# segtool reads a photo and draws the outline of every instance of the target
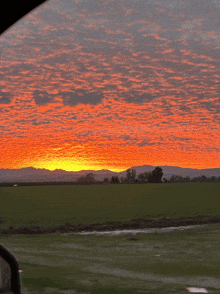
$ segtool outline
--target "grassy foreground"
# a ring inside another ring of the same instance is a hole
[[[209,216],[218,216],[220,204],[220,183],[180,183],[178,184],[155,184],[115,185],[61,186],[16,187],[0,188],[0,197],[1,201],[0,210],[0,220],[4,221],[0,224],[0,228],[8,228],[10,225],[16,228],[33,224],[46,227],[62,225],[68,222],[76,224],[83,223],[90,224],[98,222],[113,221],[128,221],[135,218],[153,218],[158,219],[164,217],[169,217],[176,218],[202,215]]]
[[[55,294],[67,293],[88,294],[136,294],[140,293],[147,294],[185,294],[189,293],[187,287],[203,287],[211,293],[220,293],[219,269],[220,259],[219,249],[220,245],[220,224],[211,224],[185,230],[154,232],[145,234],[108,236],[91,235],[61,234],[57,233],[42,235],[14,235],[0,238],[0,243],[14,255],[22,271],[21,278],[22,285],[21,294],[44,294],[48,293]]]

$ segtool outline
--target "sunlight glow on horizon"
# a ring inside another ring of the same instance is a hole
[[[35,164],[32,164],[32,167],[40,169],[44,168],[48,170],[55,171],[53,170],[59,169],[67,171],[71,171],[76,172],[84,170],[91,170],[95,171],[102,170],[109,170],[115,172],[120,172],[126,170],[126,168],[120,168],[109,166],[110,167],[105,166],[101,166],[98,164],[88,164],[90,163],[85,161],[79,162],[73,162],[73,160],[69,159],[63,159],[65,160],[59,159],[53,159],[55,160],[50,160],[46,162],[39,162]]]
[[[208,167],[203,165],[203,166],[194,163],[184,164],[176,164],[176,163],[172,161],[168,162],[163,161],[159,162],[133,162],[132,164],[132,160],[127,166],[119,166],[105,165],[95,164],[91,162],[81,161],[83,162],[75,162],[74,163],[72,159],[66,159],[68,158],[63,159],[63,161],[60,157],[59,159],[53,159],[46,161],[39,161],[36,163],[32,162],[32,164],[25,167],[32,167],[38,169],[46,169],[52,171],[57,170],[61,170],[74,172],[85,171],[93,171],[108,170],[114,172],[120,172],[125,171],[130,168],[137,166],[142,166],[146,165],[155,166],[161,166],[159,167],[166,166],[170,166],[184,168],[199,169],[220,168],[220,166],[213,165]]]

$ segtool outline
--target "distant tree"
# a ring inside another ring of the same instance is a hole
[[[199,177],[199,181],[202,182],[207,182],[207,177],[204,175],[203,175]]]
[[[132,169],[131,176],[132,181],[135,182],[136,176],[136,170],[134,169]]]
[[[85,184],[90,184],[95,182],[94,175],[91,173],[87,174],[86,176],[82,176],[79,178],[78,178],[76,182],[78,183]]]
[[[145,182],[145,177],[144,173],[140,173],[138,176],[138,180],[141,182]]]
[[[94,183],[95,182],[94,175],[91,173],[90,173],[86,175],[85,180],[87,183]]]
[[[119,180],[118,176],[112,176],[111,181],[111,183],[116,184],[120,183],[119,182]]]
[[[138,176],[138,180],[141,182],[146,182],[144,183],[149,182],[150,182],[150,179],[152,175],[152,172],[147,172],[147,171],[143,173],[140,173]]]
[[[209,178],[210,182],[217,182],[218,181],[217,177],[213,176]]]
[[[104,179],[104,183],[109,183],[109,179],[107,177],[105,178]]]
[[[153,182],[152,177],[152,171],[147,172],[143,173],[145,174],[146,180],[148,183],[152,183]]]
[[[161,183],[162,181],[163,172],[162,168],[158,167],[156,167],[152,172],[152,173],[149,178],[148,181],[151,183]]]
[[[126,176],[125,181],[131,183],[131,182],[135,182],[136,178],[136,170],[134,169],[130,170],[132,169],[128,169],[126,172]]]
[[[130,182],[129,181],[131,180],[132,176],[131,170],[129,168],[126,172],[126,181]]]
[[[125,177],[122,176],[120,179],[120,182],[124,183],[126,181]]]
[[[184,181],[184,178],[182,176],[176,175],[172,175],[170,178],[170,182],[173,183],[179,183]]]

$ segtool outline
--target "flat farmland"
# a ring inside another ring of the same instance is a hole
[[[12,227],[17,228],[24,226],[29,227],[34,224],[45,227],[54,227],[71,223],[77,225],[81,223],[88,224],[111,222],[128,222],[134,219],[148,219],[159,220],[167,218],[159,227],[170,226],[170,221],[177,219],[198,218],[203,215],[207,219],[216,217],[216,223],[206,223],[188,228],[148,229],[148,233],[127,233],[115,235],[86,232],[58,232],[41,234],[28,232],[16,234],[16,230],[0,234],[0,243],[14,255],[22,271],[21,276],[21,294],[69,294],[73,293],[84,294],[136,294],[141,293],[148,294],[175,293],[184,294],[189,293],[187,287],[205,287],[209,293],[219,293],[220,289],[219,274],[220,252],[220,222],[219,218],[220,196],[220,183],[185,183],[183,184],[145,184],[123,185],[52,186],[0,188],[1,201],[0,210],[0,229]]]
[[[157,184],[89,185],[78,185],[22,187],[12,187],[0,188],[1,205],[0,206],[0,228],[28,226],[32,224],[46,227],[62,225],[66,223],[81,224],[91,224],[99,222],[102,223],[108,221],[130,221],[131,219],[144,218],[160,219],[164,217],[173,218],[180,218],[200,216],[206,216],[210,217],[219,216],[220,198],[220,183],[180,183],[178,184]]]

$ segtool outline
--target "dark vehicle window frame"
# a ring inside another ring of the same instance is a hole
[[[38,6],[47,1],[45,0],[33,0],[29,1],[23,0],[9,0],[5,1],[1,1],[0,6],[0,35],[10,28],[13,24],[19,20]],[[9,264],[11,271],[11,289],[12,293],[16,294],[20,294],[20,288],[19,269],[18,264],[16,260],[13,255],[8,252],[4,247],[0,245],[0,256]]]
[[[4,33],[7,29],[11,27],[12,25],[23,17],[38,6],[42,4],[48,0],[33,0],[29,1],[25,0],[8,0],[6,1],[0,1],[0,34]]]
[[[7,262],[10,267],[11,271],[11,286],[10,286],[12,293],[17,294],[21,294],[20,289],[20,284],[19,271],[19,267],[17,262],[13,255],[9,252],[4,247],[0,245],[0,255],[6,263]],[[1,289],[0,291],[1,293]]]

